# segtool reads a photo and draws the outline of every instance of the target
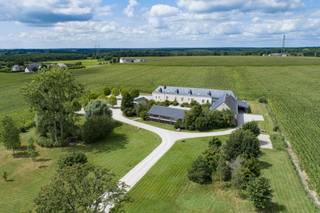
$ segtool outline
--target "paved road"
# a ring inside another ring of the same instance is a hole
[[[135,121],[129,119],[123,116],[120,109],[112,109],[113,113],[113,118],[118,121],[147,130],[153,132],[161,137],[161,144],[155,149],[144,159],[139,163],[123,177],[119,181],[123,182],[128,185],[128,191],[136,184],[167,151],[173,146],[176,141],[184,139],[196,138],[207,137],[219,136],[228,135],[237,129],[215,132],[197,133],[176,132],[156,127],[150,125]]]

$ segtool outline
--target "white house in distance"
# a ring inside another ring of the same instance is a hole
[[[122,57],[121,57],[119,61],[120,64],[133,63],[141,63],[145,62],[145,59],[138,58]]]
[[[28,65],[25,69],[25,73],[32,73],[38,71],[41,67],[41,65],[35,64],[32,64]]]
[[[13,72],[20,72],[24,70],[24,66],[16,65],[14,65],[11,70]]]
[[[244,101],[239,101],[233,92],[229,90],[222,90],[199,88],[179,87],[165,86],[160,86],[154,90],[152,94],[152,99],[157,102],[161,102],[170,101],[170,102],[177,101],[180,105],[184,103],[190,103],[194,100],[200,104],[211,104],[210,110],[217,110],[221,111],[224,110],[228,110],[232,111],[236,120],[239,114],[239,110],[243,111],[247,111],[249,105]],[[161,115],[158,115],[166,118],[170,116],[168,112],[168,116],[164,116],[163,114],[165,110],[161,108]],[[156,113],[152,112],[153,116]]]

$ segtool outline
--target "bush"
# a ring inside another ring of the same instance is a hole
[[[114,123],[111,118],[107,117],[99,116],[88,117],[84,124],[82,128],[82,137],[85,143],[92,143],[96,142],[100,139],[104,138],[106,136],[110,133],[111,133],[114,127]]]
[[[272,190],[269,182],[266,178],[262,177],[259,177],[252,179],[248,184],[246,191],[247,194],[249,198],[249,200],[251,200],[256,208],[261,209],[265,209],[270,206],[270,205],[272,201]]]
[[[182,119],[178,119],[174,125],[174,128],[177,129],[184,129],[183,120]]]
[[[112,95],[116,96],[120,95],[120,90],[117,88],[113,88],[111,92]]]
[[[188,179],[192,181],[199,184],[208,184],[212,183],[212,171],[209,166],[206,160],[201,156],[199,156],[193,163],[191,168],[188,172]]]
[[[115,96],[113,95],[108,99],[108,103],[112,106],[118,105],[117,104],[117,100]]]
[[[130,91],[130,95],[134,98],[139,97],[140,93],[140,91],[136,89],[131,89]]]
[[[0,125],[0,140],[8,150],[11,149],[13,152],[21,146],[21,142],[19,136],[19,130],[11,117],[6,116],[1,120]]]
[[[260,129],[257,123],[258,122],[253,122],[255,121],[247,123],[242,126],[242,129],[246,130],[250,130],[254,135],[259,136],[260,134]]]
[[[50,148],[55,146],[54,142],[50,139],[44,136],[41,136],[37,138],[36,142],[39,146],[43,147]]]
[[[112,115],[112,112],[106,102],[102,100],[94,100],[90,102],[85,108],[86,117],[101,116],[109,117],[109,119]]]
[[[258,99],[259,103],[262,103],[267,104],[268,102],[267,98],[265,97],[261,97]]]
[[[111,89],[109,87],[105,87],[103,91],[105,96],[109,96],[111,93]]]
[[[141,111],[139,114],[140,118],[145,121],[146,120],[148,119],[148,115],[147,111]]]
[[[73,152],[64,156],[59,159],[58,164],[59,169],[62,169],[66,167],[67,166],[72,166],[76,164],[84,164],[88,162],[87,157],[84,153],[80,152]]]

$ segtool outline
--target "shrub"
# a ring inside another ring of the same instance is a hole
[[[111,89],[109,87],[105,87],[103,91],[105,96],[109,96],[111,93]]]
[[[112,112],[106,102],[102,100],[93,100],[85,107],[86,117],[101,116],[109,117],[109,119],[112,115]]]
[[[36,150],[36,147],[35,147],[33,138],[30,138],[28,141],[27,151],[29,156],[30,156],[32,160],[34,160],[38,154]]]
[[[148,119],[148,115],[147,111],[141,111],[139,114],[140,118],[145,121],[146,120]]]
[[[174,128],[177,129],[184,129],[183,120],[182,119],[178,119],[174,125]]]
[[[266,178],[262,177],[259,177],[252,179],[248,184],[246,191],[247,194],[249,198],[249,200],[251,200],[256,208],[261,209],[265,209],[270,206],[270,205],[272,201],[272,190],[269,182]]]
[[[117,104],[117,100],[115,96],[113,95],[108,99],[108,103],[112,106],[118,105]]]
[[[139,90],[135,89],[131,89],[130,92],[130,94],[133,98],[138,97],[139,97],[140,93]]]
[[[88,117],[84,124],[82,128],[82,137],[85,143],[92,143],[96,142],[100,139],[104,138],[106,136],[110,133],[111,133],[114,127],[114,124],[111,118],[107,117],[99,116]]]
[[[53,141],[50,139],[44,136],[41,136],[37,138],[36,142],[39,146],[48,148],[53,147],[55,146]]]
[[[188,179],[192,181],[199,184],[208,184],[212,183],[212,171],[209,166],[206,160],[201,156],[199,156],[193,163],[191,168],[188,172]]]
[[[262,103],[267,104],[268,102],[267,98],[265,97],[261,97],[258,99],[259,103]]]
[[[0,142],[2,142],[6,148],[7,149],[11,149],[13,152],[21,146],[21,142],[19,136],[19,130],[11,117],[6,116],[1,120],[0,127]]]
[[[242,128],[242,129],[246,130],[250,130],[253,134],[257,136],[260,135],[260,129],[257,123],[258,122],[256,122],[252,121],[254,122],[249,122],[243,125]]]
[[[120,95],[120,92],[118,88],[113,88],[111,92],[112,95],[116,96]]]
[[[66,167],[67,166],[72,166],[76,164],[84,164],[88,162],[87,157],[84,153],[80,152],[73,152],[64,156],[59,159],[58,164],[59,169],[62,169]]]

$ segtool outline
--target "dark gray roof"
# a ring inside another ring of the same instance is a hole
[[[159,86],[154,92],[170,94],[190,96],[206,97],[216,99],[218,99],[227,94],[232,96],[235,97],[234,93],[232,91],[228,90],[221,90],[211,89],[197,88],[181,87],[163,86]]]
[[[148,114],[151,115],[153,115],[162,117],[166,117],[175,120],[184,119],[185,115],[185,110],[174,108],[167,107],[156,105],[155,105],[149,110]]]
[[[249,108],[249,104],[245,101],[238,101],[238,106],[242,108],[248,109]]]
[[[230,109],[233,113],[238,114],[238,102],[236,98],[230,95],[227,95],[227,94],[221,97],[221,98],[214,102],[211,108],[212,109],[217,109],[221,104],[225,103]]]
[[[40,65],[36,64],[31,64],[27,66],[27,69],[30,71],[35,71],[39,69]]]

